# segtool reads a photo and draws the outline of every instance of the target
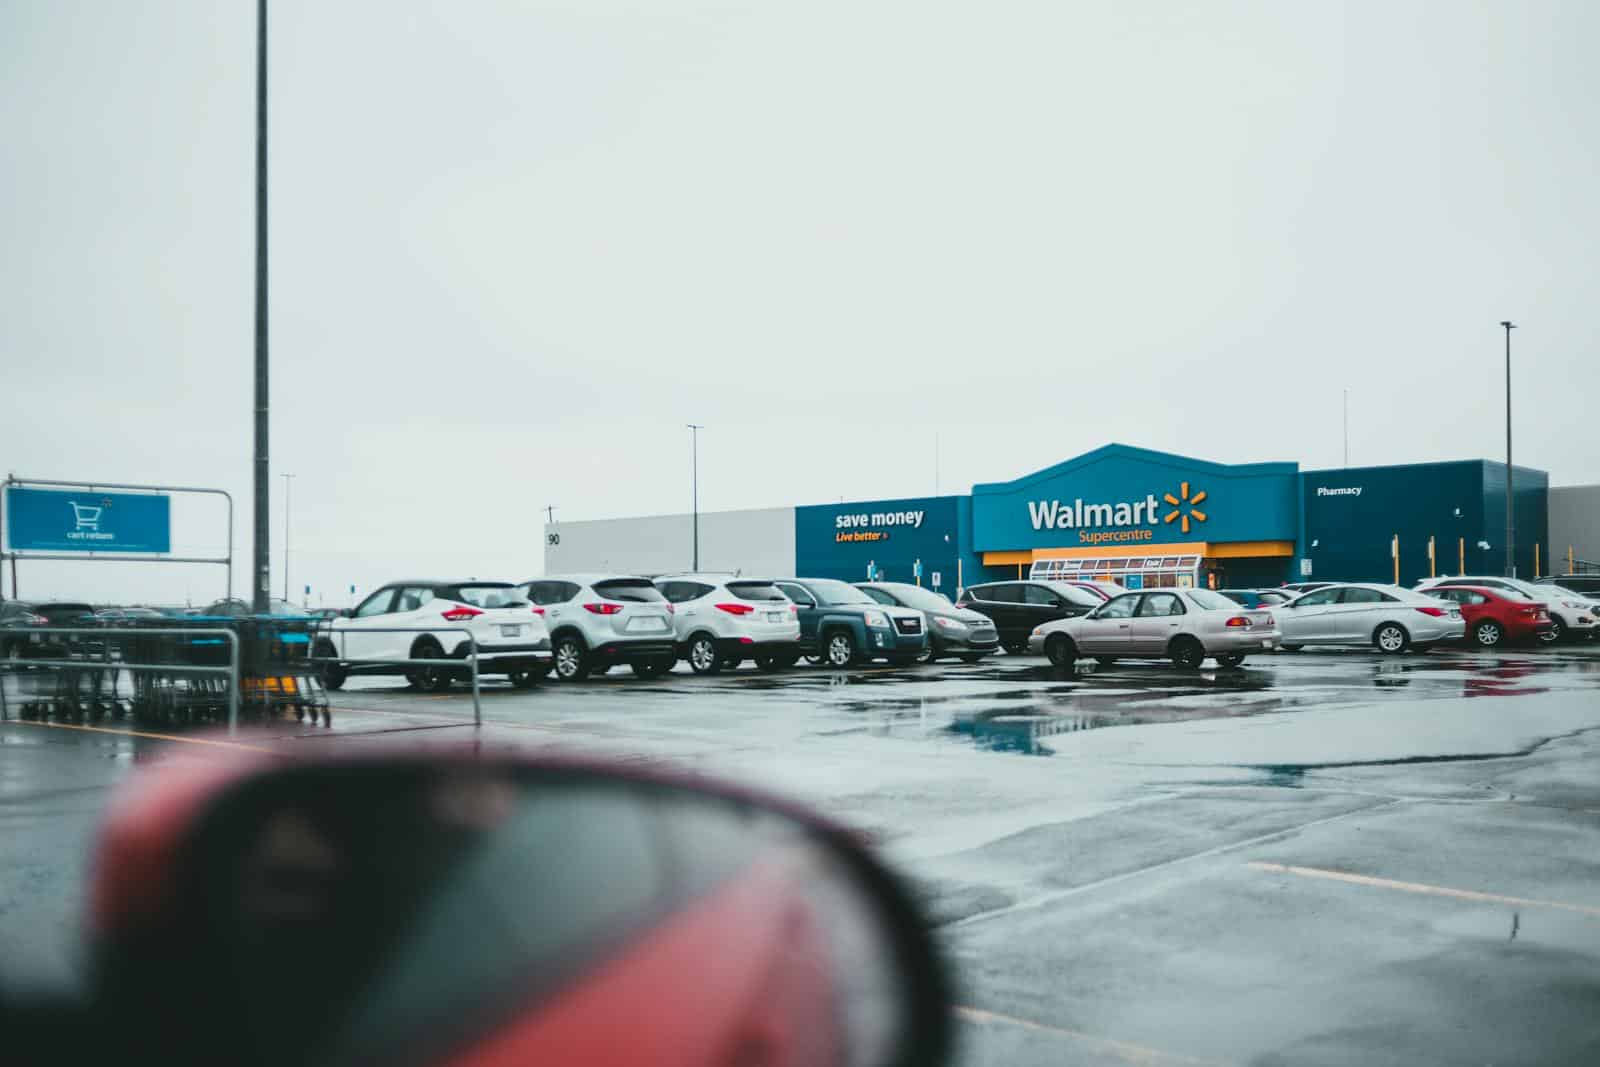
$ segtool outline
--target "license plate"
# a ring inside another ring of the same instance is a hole
[[[1262,648],[1269,650],[1274,647],[1274,641],[1270,639],[1265,639],[1262,643]]]
[[[767,622],[772,623],[781,623],[785,621],[785,614],[778,612],[769,612],[765,614]]]
[[[505,637],[516,637],[521,634],[521,625],[501,625],[500,628],[501,635]]]
[[[657,616],[646,616],[629,619],[626,629],[630,631],[663,630],[667,627],[664,618]]]

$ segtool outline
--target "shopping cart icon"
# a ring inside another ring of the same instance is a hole
[[[74,512],[76,524],[75,530],[81,532],[85,531],[98,533],[100,518],[104,507],[97,505],[82,505],[73,500],[70,504]]]

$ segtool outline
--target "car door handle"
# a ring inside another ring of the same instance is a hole
[[[1128,623],[1122,623],[1118,625],[1118,629],[1129,629],[1132,625]]]

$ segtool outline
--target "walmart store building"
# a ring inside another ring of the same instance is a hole
[[[898,499],[701,514],[701,569],[755,574],[916,581],[949,594],[981,581],[1022,576],[1110,578],[1132,588],[1164,586],[1250,587],[1310,578],[1393,581],[1397,559],[1400,581],[1408,585],[1433,573],[1500,573],[1504,567],[1505,468],[1487,460],[1310,471],[1290,462],[1229,465],[1120,445],[1110,445],[1011,481],[975,485],[969,495]],[[546,572],[617,571],[652,574],[689,569],[693,534],[689,515],[552,524],[546,527]],[[1551,573],[1550,491],[1545,471],[1515,468],[1516,560],[1518,574]],[[1563,541],[1555,569],[1564,572],[1567,547]]]

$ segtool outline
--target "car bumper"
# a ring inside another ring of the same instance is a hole
[[[1410,627],[1411,639],[1413,643],[1431,643],[1464,639],[1467,631],[1465,618],[1445,619],[1431,620],[1424,624],[1412,623]]]
[[[1281,648],[1283,642],[1281,634],[1278,630],[1246,629],[1241,628],[1236,631],[1225,631],[1220,634],[1208,635],[1204,643],[1209,654],[1242,654],[1256,652],[1270,652]]]
[[[1000,648],[998,635],[993,629],[981,635],[930,629],[927,634],[934,650],[942,652],[959,652],[963,651],[978,652],[996,651]]]
[[[874,654],[909,654],[925,651],[928,647],[928,634],[924,631],[911,635],[902,633],[893,628],[883,629],[873,627],[867,629],[868,652]]]
[[[630,662],[670,658],[676,662],[678,655],[676,642],[669,637],[634,640],[610,640],[597,645],[591,650],[592,654],[603,659],[621,662]]]

